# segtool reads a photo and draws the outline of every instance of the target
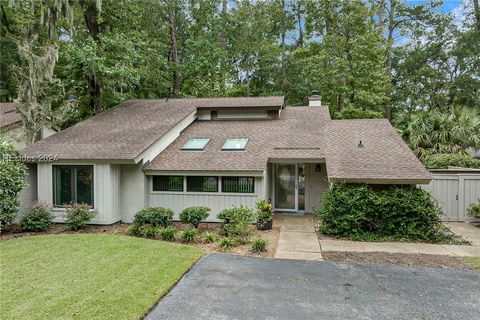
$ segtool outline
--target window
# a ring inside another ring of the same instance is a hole
[[[190,192],[218,192],[218,177],[212,177],[192,176],[188,176],[187,179],[187,191]]]
[[[192,138],[180,149],[183,150],[203,150],[210,140],[209,138]]]
[[[222,177],[222,192],[247,193],[254,193],[254,177]]]
[[[183,176],[153,176],[153,191],[183,191]]]
[[[54,206],[63,206],[70,203],[84,203],[93,207],[93,165],[82,165],[78,166],[68,165],[53,165],[53,180]]]
[[[246,138],[235,138],[233,139],[227,139],[222,148],[222,150],[231,150],[229,151],[238,150],[244,150],[248,141],[248,139]]]

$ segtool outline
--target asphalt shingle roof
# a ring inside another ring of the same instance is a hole
[[[21,115],[17,112],[16,111],[16,103],[0,103],[0,128],[3,128],[19,122],[21,121]]]

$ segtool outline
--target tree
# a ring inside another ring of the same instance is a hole
[[[27,173],[27,168],[19,159],[18,154],[13,147],[14,146],[0,137],[0,178],[1,176],[0,182],[0,234],[5,226],[13,222],[18,211],[20,204],[18,198],[20,191],[27,186],[24,181]]]

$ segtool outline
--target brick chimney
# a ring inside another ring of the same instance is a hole
[[[314,107],[321,106],[321,96],[319,96],[319,94],[318,90],[314,90],[313,89],[312,94],[309,98],[309,105],[310,107]]]

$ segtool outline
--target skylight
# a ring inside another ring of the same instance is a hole
[[[180,149],[183,150],[203,150],[210,140],[209,138],[192,138]]]
[[[231,139],[227,139],[222,148],[222,150],[244,150],[248,141],[248,138],[233,138]]]

